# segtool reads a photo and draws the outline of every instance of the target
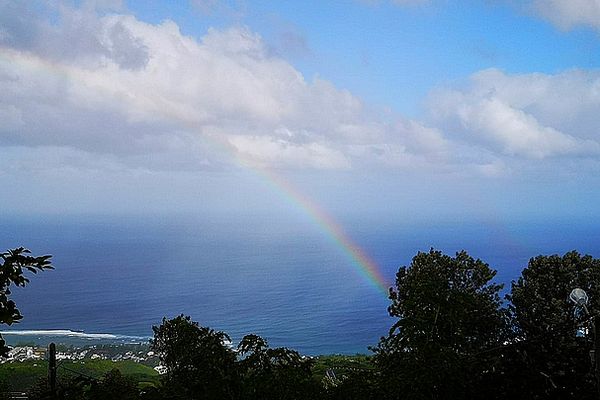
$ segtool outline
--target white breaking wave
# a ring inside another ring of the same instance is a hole
[[[150,337],[121,335],[102,333],[87,333],[79,331],[65,330],[10,330],[8,331],[0,331],[0,335],[29,336],[41,336],[64,337],[72,337],[85,339],[114,340],[125,340],[129,339],[134,340],[146,340]]]

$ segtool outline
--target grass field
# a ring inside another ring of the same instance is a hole
[[[316,377],[324,377],[326,370],[330,369],[340,376],[351,371],[364,370],[368,370],[373,369],[370,359],[372,357],[365,355],[322,355],[315,358],[315,363],[313,369],[313,375]]]
[[[59,381],[62,379],[66,380],[79,374],[92,378],[100,378],[106,373],[115,368],[119,370],[122,374],[131,377],[142,386],[158,384],[159,375],[152,367],[129,360],[122,361],[100,360],[93,360],[87,359],[82,361],[63,361],[58,364],[57,376]],[[48,376],[48,361],[25,361],[0,364],[0,387],[3,391],[2,382],[11,390],[27,390],[39,380]],[[340,377],[351,371],[373,369],[369,356],[363,355],[323,355],[314,358],[313,374],[316,379],[321,379],[325,374],[326,370],[331,369]]]
[[[87,377],[96,378],[100,378],[106,373],[115,368],[119,370],[122,374],[133,378],[141,385],[153,385],[158,383],[159,377],[158,373],[152,368],[148,366],[128,360],[124,361],[96,360],[86,360],[84,361],[67,361],[59,362],[57,373],[58,380],[69,378],[80,374]],[[32,386],[40,379],[47,377],[48,373],[48,365],[47,361],[26,361],[10,363],[0,364],[0,381],[7,385],[10,390],[25,390]]]

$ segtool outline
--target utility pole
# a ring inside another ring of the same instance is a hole
[[[592,318],[593,335],[594,345],[594,373],[596,380],[596,386],[598,394],[598,398],[600,399],[600,358],[598,342],[598,324],[599,320],[598,315],[594,315]]]
[[[600,319],[598,314],[591,314],[587,307],[589,300],[587,293],[582,288],[574,288],[569,295],[569,299],[575,304],[577,308],[582,309],[588,317],[592,328],[593,350],[589,353],[593,353],[593,360],[592,360],[598,398],[600,400],[600,355],[598,339],[598,332]]]
[[[51,394],[51,399],[56,399],[57,394],[56,385],[57,373],[56,375],[57,370],[56,359],[56,347],[54,343],[50,343],[48,349],[48,359],[49,363],[48,376],[50,386]]]

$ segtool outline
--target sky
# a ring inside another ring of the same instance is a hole
[[[389,0],[281,1],[218,0],[160,1],[0,1],[0,216],[107,214],[234,213],[287,214],[298,208],[298,197],[308,199],[330,215],[374,215],[382,218],[428,220],[563,218],[598,218],[600,191],[600,0]]]

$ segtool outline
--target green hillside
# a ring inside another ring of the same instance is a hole
[[[99,378],[107,372],[116,368],[124,375],[129,376],[133,378],[142,385],[155,384],[158,382],[159,375],[154,369],[148,366],[128,360],[124,361],[96,360],[87,360],[83,361],[64,361],[59,363],[58,372],[58,381],[81,374],[88,377]],[[30,387],[39,380],[46,377],[48,373],[48,365],[47,361],[26,361],[20,362],[0,364],[0,381],[8,385],[11,390],[25,390]]]

